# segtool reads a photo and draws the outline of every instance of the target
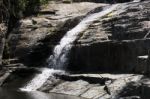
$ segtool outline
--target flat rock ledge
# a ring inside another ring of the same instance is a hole
[[[147,94],[149,89],[150,83],[149,84],[150,80],[149,79],[142,75],[136,74],[106,74],[107,73],[103,74],[61,74],[54,74],[54,76],[49,78],[49,80],[39,89],[37,90],[42,91],[49,93],[57,93],[61,94],[77,96],[79,97],[91,99],[148,99],[149,95]]]

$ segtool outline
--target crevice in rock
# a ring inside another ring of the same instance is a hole
[[[133,1],[131,0],[73,0],[73,2],[88,2],[101,3],[106,3],[110,4],[119,3],[123,3]]]
[[[56,74],[54,75],[60,79],[64,80],[65,81],[74,81],[81,80],[89,82],[91,84],[96,84],[105,85],[106,80],[107,81],[110,81],[110,79],[113,83],[114,79],[109,78],[105,77],[107,78],[99,77],[101,78],[96,77],[92,77],[80,76],[76,76],[62,75]]]

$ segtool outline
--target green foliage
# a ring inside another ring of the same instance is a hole
[[[42,5],[47,3],[49,3],[47,2],[51,0],[0,0],[0,16],[1,14],[0,19],[0,23],[7,15],[7,17],[12,16],[16,17],[14,18],[19,18],[21,17],[30,15],[36,12],[40,9],[40,5]]]

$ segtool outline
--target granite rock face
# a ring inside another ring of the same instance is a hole
[[[107,15],[100,19],[96,21],[91,25],[89,27],[86,31],[82,33],[81,37],[76,41],[74,47],[72,48],[72,52],[70,55],[70,64],[68,68],[70,71],[70,69],[80,71],[96,71],[94,70],[103,71],[109,71],[130,72],[136,72],[140,73],[143,72],[136,69],[136,67],[141,64],[139,64],[137,60],[138,60],[138,56],[141,56],[148,55],[150,47],[149,43],[150,43],[149,37],[150,21],[149,15],[150,15],[149,9],[150,2],[148,1],[142,1],[144,2],[130,3],[124,3],[120,5],[116,11],[113,11]],[[144,72],[148,72],[148,70]]]
[[[43,64],[52,52],[53,48],[59,41],[68,30],[72,28],[80,22],[84,15],[94,8],[106,5],[106,4],[86,3],[81,3],[65,4],[59,3],[53,2],[55,3],[49,3],[48,5],[41,7],[43,8],[39,11],[39,15],[37,16],[28,17],[19,21],[17,26],[16,27],[10,34],[8,38],[8,42],[10,54],[11,59],[12,58],[17,58],[21,60],[25,65],[30,66],[35,66]]]
[[[39,91],[59,93],[62,94],[73,95],[85,98],[94,99],[130,99],[135,98],[140,99],[148,99],[149,95],[150,87],[149,78],[139,74],[133,74],[135,73],[149,73],[150,69],[149,66],[150,32],[149,34],[150,26],[150,17],[149,19],[150,11],[150,1],[146,0],[148,1],[123,3],[118,5],[118,9],[93,22],[80,36],[75,42],[70,54],[69,58],[69,62],[68,71],[79,71],[75,74],[63,75],[59,74],[51,76],[49,78],[42,87],[38,89]],[[49,4],[40,11],[38,16],[34,16],[23,19],[18,22],[18,26],[12,31],[8,37],[8,44],[11,58],[19,59],[19,61],[28,66],[37,66],[43,64],[47,58],[51,54],[54,47],[68,30],[72,28],[76,25],[87,15],[94,12],[101,11],[101,7],[107,4],[85,3],[60,4],[52,3],[54,4]],[[20,88],[22,86],[15,82],[25,82],[25,76],[28,80],[27,81],[33,77],[33,70],[28,68],[18,70],[16,69],[9,77],[9,73],[5,73],[0,75],[0,86],[2,83],[4,87],[9,87],[13,86],[12,82]],[[89,74],[82,74],[87,71]],[[0,48],[1,46],[4,43],[0,43]],[[76,74],[79,72],[83,73],[81,74]],[[94,74],[90,74],[90,72],[94,72]],[[0,56],[2,51],[0,49]],[[40,73],[39,72],[35,70],[36,73]],[[107,71],[110,74],[106,74]],[[132,74],[126,74],[131,72]],[[19,77],[16,79],[14,78]]]
[[[149,90],[149,88],[146,84],[146,83],[149,85],[148,81],[149,82],[148,78],[143,79],[144,76],[142,75],[128,74],[109,74],[103,73],[105,74],[100,74],[96,73],[98,74],[75,74],[63,75],[57,74],[57,76],[49,77],[51,78],[38,90],[43,91],[42,88],[45,88],[45,91],[51,93],[51,92],[60,94],[71,95],[77,96],[89,99],[118,99],[126,97],[130,97],[130,98],[135,96],[138,97],[144,97],[141,99],[148,99],[142,95],[146,95],[145,91],[148,90]],[[51,88],[47,87],[45,87],[49,85],[56,85],[52,87]],[[54,79],[60,82],[58,83],[52,82],[55,80]],[[52,80],[51,84],[48,83]],[[138,94],[139,92],[143,92],[139,94]],[[143,86],[142,83],[145,83]],[[50,79],[52,79],[53,77],[53,80]],[[135,90],[137,91],[132,91]]]

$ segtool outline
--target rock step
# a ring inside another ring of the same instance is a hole
[[[143,55],[145,56],[139,56],[136,58],[141,59],[148,59],[148,55]]]
[[[12,64],[4,65],[4,67],[18,67],[25,66],[21,63],[15,63],[17,64]]]
[[[12,64],[19,63],[19,59],[18,58],[15,58],[11,59],[5,59],[1,62],[3,62],[3,66],[4,65]]]
[[[63,82],[58,84],[53,88],[48,91],[50,92],[59,93],[69,95],[79,96],[84,98],[93,99],[118,99],[116,98],[119,93],[119,92],[123,90],[125,86],[131,82],[139,82],[139,80],[144,76],[142,75],[128,74],[95,74],[90,74],[85,75],[81,74],[73,75],[72,74],[67,76],[68,75],[63,76],[58,74],[60,76],[62,76],[58,78],[58,77],[55,78],[63,80]],[[96,76],[98,78],[96,79],[104,80],[101,77],[106,78],[112,77],[115,78],[113,81],[108,81],[104,84],[100,84],[98,80],[96,85],[96,83],[90,83],[92,82],[86,79],[82,79],[86,76],[86,78],[90,78],[91,80],[95,79]],[[47,82],[48,84],[51,80]],[[100,77],[99,75],[100,75],[102,76]],[[68,79],[63,79],[66,78]],[[74,78],[78,78],[76,79],[75,79]],[[75,80],[73,81],[73,79]],[[115,98],[112,98],[113,97]]]

